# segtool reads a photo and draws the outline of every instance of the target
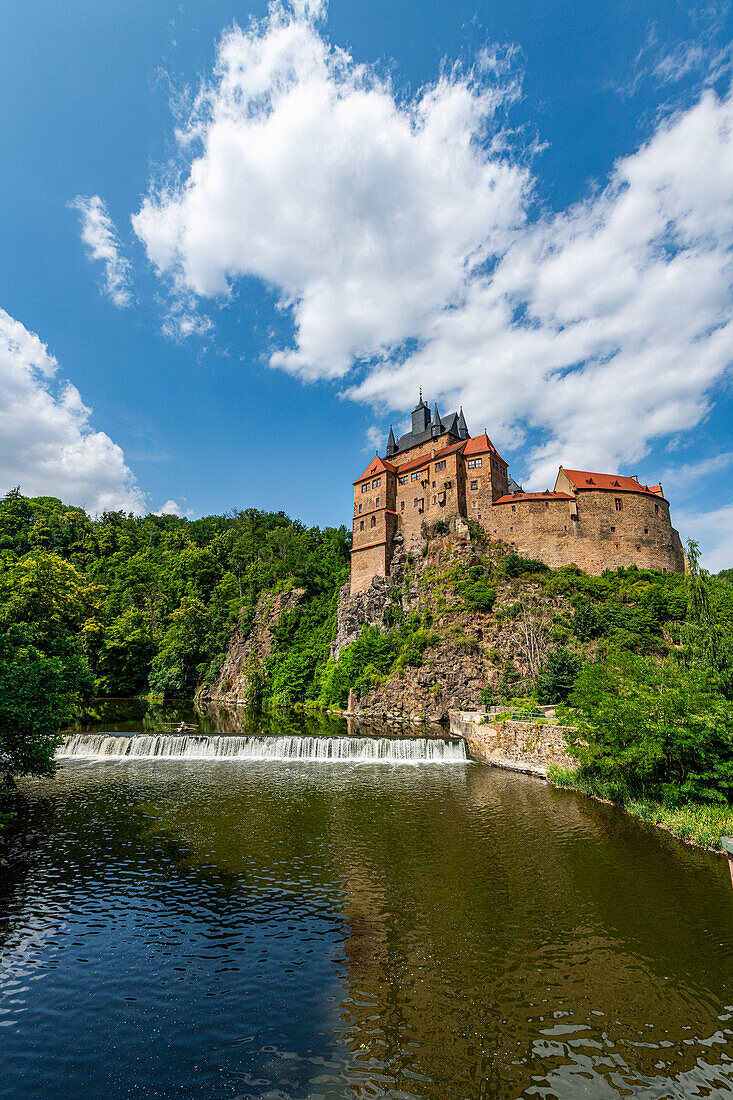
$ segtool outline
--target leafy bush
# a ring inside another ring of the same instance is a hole
[[[503,569],[506,575],[510,577],[518,577],[527,573],[545,573],[549,572],[549,568],[545,563],[538,560],[525,558],[513,552],[506,555],[503,561]]]
[[[566,721],[579,727],[568,739],[571,754],[581,763],[581,772],[594,781],[613,785],[617,790],[615,801],[623,801],[625,792],[636,797],[654,797],[669,805],[690,800],[724,802],[733,798],[733,705],[712,690],[709,678],[700,670],[683,668],[678,661],[642,657],[626,651],[611,652],[604,661],[581,668],[568,701],[572,709]]]
[[[537,691],[540,702],[547,704],[556,704],[566,702],[573,688],[577,676],[582,665],[580,658],[563,647],[559,647],[548,654],[537,681]]]

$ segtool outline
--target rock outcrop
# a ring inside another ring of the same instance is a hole
[[[484,571],[504,553],[499,543],[473,543],[467,525],[442,535],[431,535],[420,555],[411,555],[391,578],[375,577],[368,589],[351,597],[345,585],[340,596],[337,639],[332,649],[332,656],[358,637],[365,622],[386,630],[384,615],[386,607],[400,608],[406,618],[415,613],[431,620],[437,641],[424,651],[421,666],[406,665],[401,672],[357,698],[352,694],[347,712],[356,716],[441,721],[453,710],[475,710],[482,706],[482,693],[487,686],[495,693],[504,685],[533,681],[550,641],[553,615],[562,607],[562,599],[550,599],[541,583],[530,578],[499,580],[493,611],[484,613],[468,607],[457,586],[459,578],[466,578],[475,565]]]
[[[367,589],[350,596],[350,584],[347,583],[340,588],[337,612],[337,627],[336,636],[330,650],[331,656],[336,660],[342,648],[359,638],[364,624],[376,626],[385,632],[388,628],[385,623],[384,614],[391,601],[391,594],[398,582],[397,576],[389,577],[375,576]]]
[[[231,704],[247,704],[252,677],[273,649],[273,630],[283,614],[293,610],[304,597],[305,589],[294,587],[286,591],[278,593],[263,593],[258,600],[253,626],[248,632],[241,626],[237,628],[230,641],[224,661],[215,680],[211,684],[202,686],[196,694],[196,702],[201,705],[214,703]]]

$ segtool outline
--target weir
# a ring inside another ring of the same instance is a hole
[[[326,763],[353,762],[396,764],[459,764],[468,762],[464,742],[425,738],[387,738],[316,736],[220,735],[160,735],[138,734],[127,736],[101,733],[67,735],[55,754],[57,759],[90,759],[94,760],[155,759],[211,761],[306,761]]]

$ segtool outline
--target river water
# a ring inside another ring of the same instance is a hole
[[[382,760],[74,757],[62,759],[56,779],[24,783],[22,819],[41,834],[30,861],[0,873],[0,1098],[257,1098],[261,1100],[386,1097],[467,1100],[482,1097],[696,1097],[733,1095],[733,893],[725,861],[687,846],[610,808],[547,786],[537,779],[461,762],[450,755],[440,762],[401,763]],[[155,734],[191,712],[154,714],[144,708],[132,716],[106,715],[81,733]],[[338,723],[288,716],[262,730],[268,737],[344,734]],[[233,733],[256,736],[257,727],[232,717]],[[223,732],[221,717],[208,726]]]

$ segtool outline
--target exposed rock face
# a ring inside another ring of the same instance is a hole
[[[203,685],[196,694],[196,701],[201,704],[211,703],[244,704],[248,701],[249,681],[252,673],[273,650],[273,630],[283,614],[293,610],[306,594],[303,588],[293,588],[288,591],[275,594],[265,592],[261,595],[256,608],[254,625],[248,634],[237,628],[230,641],[225,660],[217,677],[211,685]]]
[[[393,719],[402,718],[437,721],[445,717],[450,709],[476,709],[480,704],[481,691],[492,678],[498,681],[498,675],[481,653],[476,651],[467,652],[443,643],[428,652],[424,665],[418,668],[406,668],[402,676],[394,678],[378,686],[356,701],[350,712],[357,716],[382,716]]]
[[[348,582],[340,588],[337,615],[337,630],[336,637],[331,647],[331,656],[337,659],[342,648],[359,638],[363,624],[376,625],[383,631],[387,630],[384,620],[384,613],[390,602],[390,593],[397,583],[396,578],[375,576],[368,588],[351,596]]]
[[[430,611],[439,641],[425,650],[421,667],[406,666],[401,673],[357,699],[352,692],[347,713],[355,716],[440,721],[452,710],[475,710],[481,706],[481,692],[489,685],[495,692],[508,670],[515,679],[534,676],[549,638],[550,620],[560,601],[554,607],[538,584],[531,581],[507,582],[498,589],[494,612],[516,603],[519,585],[528,610],[506,616],[467,610],[453,583],[452,573],[501,554],[500,546],[485,546],[479,558],[465,523],[461,529],[454,528],[446,535],[429,539],[422,554],[412,557],[392,578],[375,577],[367,590],[349,597],[347,585],[342,589],[338,618],[338,632],[332,656],[358,637],[365,622],[386,630],[383,617],[387,606],[401,606],[405,615]]]

